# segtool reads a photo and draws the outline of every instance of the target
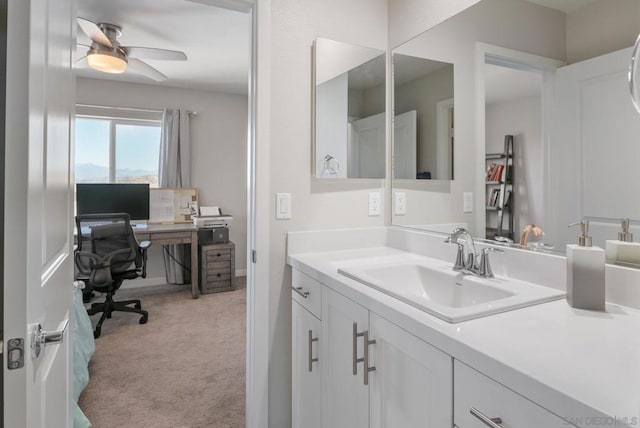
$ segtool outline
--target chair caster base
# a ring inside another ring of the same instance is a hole
[[[148,320],[148,313],[146,313],[140,318],[139,323],[140,324],[146,324]]]

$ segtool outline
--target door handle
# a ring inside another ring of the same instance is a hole
[[[66,319],[61,329],[53,331],[44,331],[39,323],[33,327],[31,342],[31,352],[33,358],[38,358],[41,352],[42,348],[49,344],[63,343],[64,335],[68,326],[69,319]]]
[[[471,407],[470,410],[471,415],[472,415],[478,419],[482,422],[488,427],[493,428],[501,428],[502,420],[500,417],[490,418],[484,414],[474,407]]]
[[[363,366],[364,372],[364,385],[369,385],[369,373],[376,370],[375,366],[369,368],[369,346],[375,344],[376,344],[376,340],[369,340],[369,331],[365,330],[363,334],[364,338],[364,355],[363,359],[364,367]]]
[[[313,342],[318,342],[319,338],[318,337],[314,338],[313,339],[312,330],[308,330],[308,371],[312,373],[312,366],[314,362],[318,362],[319,358],[317,357],[313,358]]]

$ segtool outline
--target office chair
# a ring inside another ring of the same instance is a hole
[[[148,312],[141,309],[141,300],[114,301],[113,296],[125,280],[146,277],[147,250],[151,244],[147,241],[137,242],[130,221],[129,215],[124,212],[114,214],[96,214],[80,215],[76,216],[77,236],[77,247],[75,253],[76,280],[83,280],[87,288],[106,294],[106,300],[102,303],[94,303],[87,311],[90,316],[101,312],[102,316],[94,329],[94,338],[100,337],[102,324],[106,318],[110,318],[114,311],[130,312],[142,315],[139,324],[145,324],[148,319]]]

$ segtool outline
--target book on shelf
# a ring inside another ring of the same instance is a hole
[[[488,168],[487,171],[486,177],[486,181],[491,182],[501,181],[502,177],[502,173],[504,169],[504,164],[498,163],[491,163]]]
[[[497,207],[500,195],[500,189],[493,189],[491,193],[489,195],[487,202],[487,207],[493,208]]]

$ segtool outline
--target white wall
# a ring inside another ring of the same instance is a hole
[[[198,112],[198,116],[191,120],[191,136],[192,140],[191,153],[192,165],[191,180],[192,186],[197,187],[200,205],[218,205],[227,213],[234,217],[234,224],[230,231],[230,238],[236,245],[236,268],[242,271],[246,270],[247,207],[247,96],[174,88],[81,78],[77,78],[77,103],[84,104],[153,109],[161,109],[169,107],[183,108]],[[161,257],[161,248],[151,248],[147,283],[157,283],[159,279],[164,280],[164,269]]]
[[[257,68],[268,67],[268,73],[262,74],[263,80],[259,81],[259,102],[265,102],[259,108],[258,157],[269,153],[268,171],[269,183],[259,182],[259,198],[269,198],[269,211],[261,211],[269,216],[268,250],[269,266],[269,427],[290,427],[291,373],[291,311],[290,270],[285,267],[286,232],[291,231],[348,227],[379,226],[384,224],[384,216],[369,217],[367,208],[368,192],[373,189],[382,191],[382,180],[373,180],[368,184],[349,184],[333,182],[323,184],[312,178],[310,129],[311,125],[311,72],[310,49],[315,38],[323,37],[348,43],[385,50],[387,45],[386,21],[387,13],[387,0],[298,0],[272,0],[270,10],[258,16],[270,42],[261,52],[269,52],[269,58],[262,58]],[[290,192],[292,196],[292,220],[275,220],[275,192]],[[263,278],[257,278],[259,288],[266,285]],[[263,41],[264,33],[258,37]]]
[[[541,135],[541,99],[539,94],[490,104],[486,106],[486,120],[485,125],[487,153],[496,153],[504,151],[504,135],[514,135],[515,165],[515,216],[514,220],[515,238],[519,236],[520,232],[524,226],[534,223],[540,225],[544,230],[543,205],[544,172],[543,165],[543,145]],[[487,213],[487,223],[494,228],[497,220],[497,213]],[[505,215],[505,227],[507,218]]]

